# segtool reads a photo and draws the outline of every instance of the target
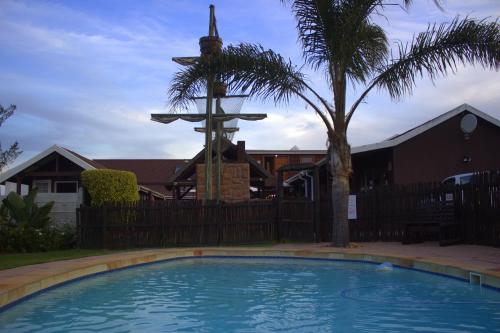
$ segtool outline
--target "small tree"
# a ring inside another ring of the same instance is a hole
[[[300,98],[306,102],[322,120],[327,130],[329,145],[328,153],[329,167],[332,177],[333,234],[332,245],[344,247],[349,244],[349,232],[347,217],[347,209],[349,189],[349,178],[352,171],[350,146],[347,140],[347,129],[354,112],[372,89],[386,90],[393,100],[412,93],[417,78],[427,75],[431,80],[456,71],[458,65],[465,64],[479,65],[484,68],[498,69],[500,61],[500,36],[498,23],[457,17],[451,22],[438,25],[432,23],[426,31],[417,34],[410,43],[399,43],[397,49],[390,53],[386,31],[373,20],[374,16],[381,15],[387,6],[409,6],[412,0],[402,0],[391,3],[381,0],[290,0],[292,10],[297,22],[297,29],[305,61],[312,69],[325,73],[331,94],[325,98],[312,88],[301,70],[272,50],[266,50],[259,45],[243,44],[225,47],[219,57],[202,58],[196,63],[182,70],[175,75],[169,90],[172,108],[185,107],[194,96],[206,89],[207,78],[215,73],[227,84],[230,91],[244,90],[251,95],[280,102],[288,102],[292,96]],[[346,89],[348,84],[362,85],[362,92],[349,109],[346,103]]]
[[[1,142],[0,145],[0,173],[4,167],[15,160],[22,152],[19,148],[18,142],[13,143],[9,149],[4,151],[1,147]],[[10,107],[5,108],[0,104],[0,127],[14,112],[17,106],[13,105],[8,106]]]

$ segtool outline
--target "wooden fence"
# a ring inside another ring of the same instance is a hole
[[[401,186],[386,186],[377,188],[357,194],[357,219],[350,221],[350,240],[355,242],[372,241],[401,241],[404,236],[404,224],[415,219],[418,211],[425,207],[439,207],[435,203],[445,202],[454,206],[454,219],[460,224],[461,236],[463,243],[496,246],[500,246],[500,174],[496,172],[475,175],[471,183],[459,186],[444,186],[440,184],[417,184]],[[331,224],[323,224],[323,241],[331,238]],[[428,240],[436,240],[430,234]]]
[[[272,201],[264,201],[233,204],[214,204],[202,205],[199,201],[161,201],[141,202],[136,205],[104,205],[100,207],[82,207],[77,211],[80,246],[84,247],[97,248],[164,247],[169,246],[210,245],[229,244],[245,244],[272,241],[276,236],[275,232],[276,224],[272,218],[275,214],[275,206]]]
[[[129,206],[106,205],[99,207],[82,207],[77,210],[77,224],[80,246],[87,248],[119,248],[246,244],[276,241],[330,241],[332,237],[332,211],[330,201],[313,202],[301,200],[257,201],[203,205],[196,201],[171,201],[142,202]],[[447,201],[455,206],[455,220],[459,222],[464,243],[500,246],[500,177],[496,174],[477,175],[471,184],[454,187],[444,187],[440,184],[425,184],[383,187],[357,194],[357,219],[349,221],[350,240],[354,242],[373,241],[401,241],[404,235],[404,224],[413,219],[418,208],[434,206],[436,202]]]

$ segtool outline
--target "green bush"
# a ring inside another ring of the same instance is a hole
[[[33,188],[28,195],[22,197],[14,192],[9,193],[7,197],[2,202],[5,207],[9,222],[13,222],[21,227],[25,227],[42,228],[47,226],[50,222],[49,214],[55,202],[50,202],[42,206],[38,206],[35,202],[35,200],[38,190]]]
[[[34,189],[26,196],[22,197],[15,193],[10,193],[2,202],[0,209],[0,252],[27,252],[46,251],[60,249],[71,248],[75,246],[76,242],[74,227],[66,226],[56,228],[52,226],[49,214],[53,206],[53,201],[42,206],[38,206],[35,202],[35,198],[38,190]]]
[[[64,224],[60,226],[46,228],[43,232],[41,236],[41,251],[58,250],[63,250],[75,248],[77,244],[77,239],[76,230],[74,226],[68,224]]]
[[[71,249],[76,247],[76,233],[73,227],[66,225],[59,227],[50,226],[39,229],[28,227],[15,227],[3,225],[0,225],[0,253],[17,252],[41,252],[55,250]]]
[[[99,206],[105,203],[133,203],[139,200],[138,188],[135,174],[131,172],[107,169],[99,169],[97,170],[89,170],[83,171],[81,175],[82,183],[90,196],[92,206]]]

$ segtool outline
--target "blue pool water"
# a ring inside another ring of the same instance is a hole
[[[396,268],[391,272],[377,272],[374,264],[353,262],[282,259],[196,258],[153,264],[95,276],[49,290],[0,312],[0,332],[243,332],[500,332],[500,292],[468,284],[462,281],[411,270]]]

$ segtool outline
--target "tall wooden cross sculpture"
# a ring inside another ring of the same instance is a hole
[[[215,130],[216,148],[216,200],[219,201],[221,196],[221,177],[222,169],[221,146],[221,141],[223,133],[235,132],[238,128],[224,128],[224,122],[236,119],[255,121],[265,119],[267,114],[258,114],[226,113],[221,106],[221,98],[230,97],[246,97],[244,96],[226,96],[227,86],[222,82],[216,80],[217,73],[209,73],[207,79],[207,97],[191,97],[194,99],[206,98],[206,110],[205,114],[151,114],[151,120],[167,124],[179,119],[192,122],[206,121],[206,128],[196,128],[195,130],[205,133],[205,201],[209,201],[213,200],[212,193],[212,165],[213,161],[212,150],[213,133]],[[214,6],[210,4],[209,35],[200,38],[200,51],[201,55],[198,57],[175,57],[171,60],[183,66],[190,66],[195,64],[201,60],[208,60],[221,54],[222,50],[222,40],[218,34],[216,23]],[[215,114],[212,113],[214,97],[216,100]]]

